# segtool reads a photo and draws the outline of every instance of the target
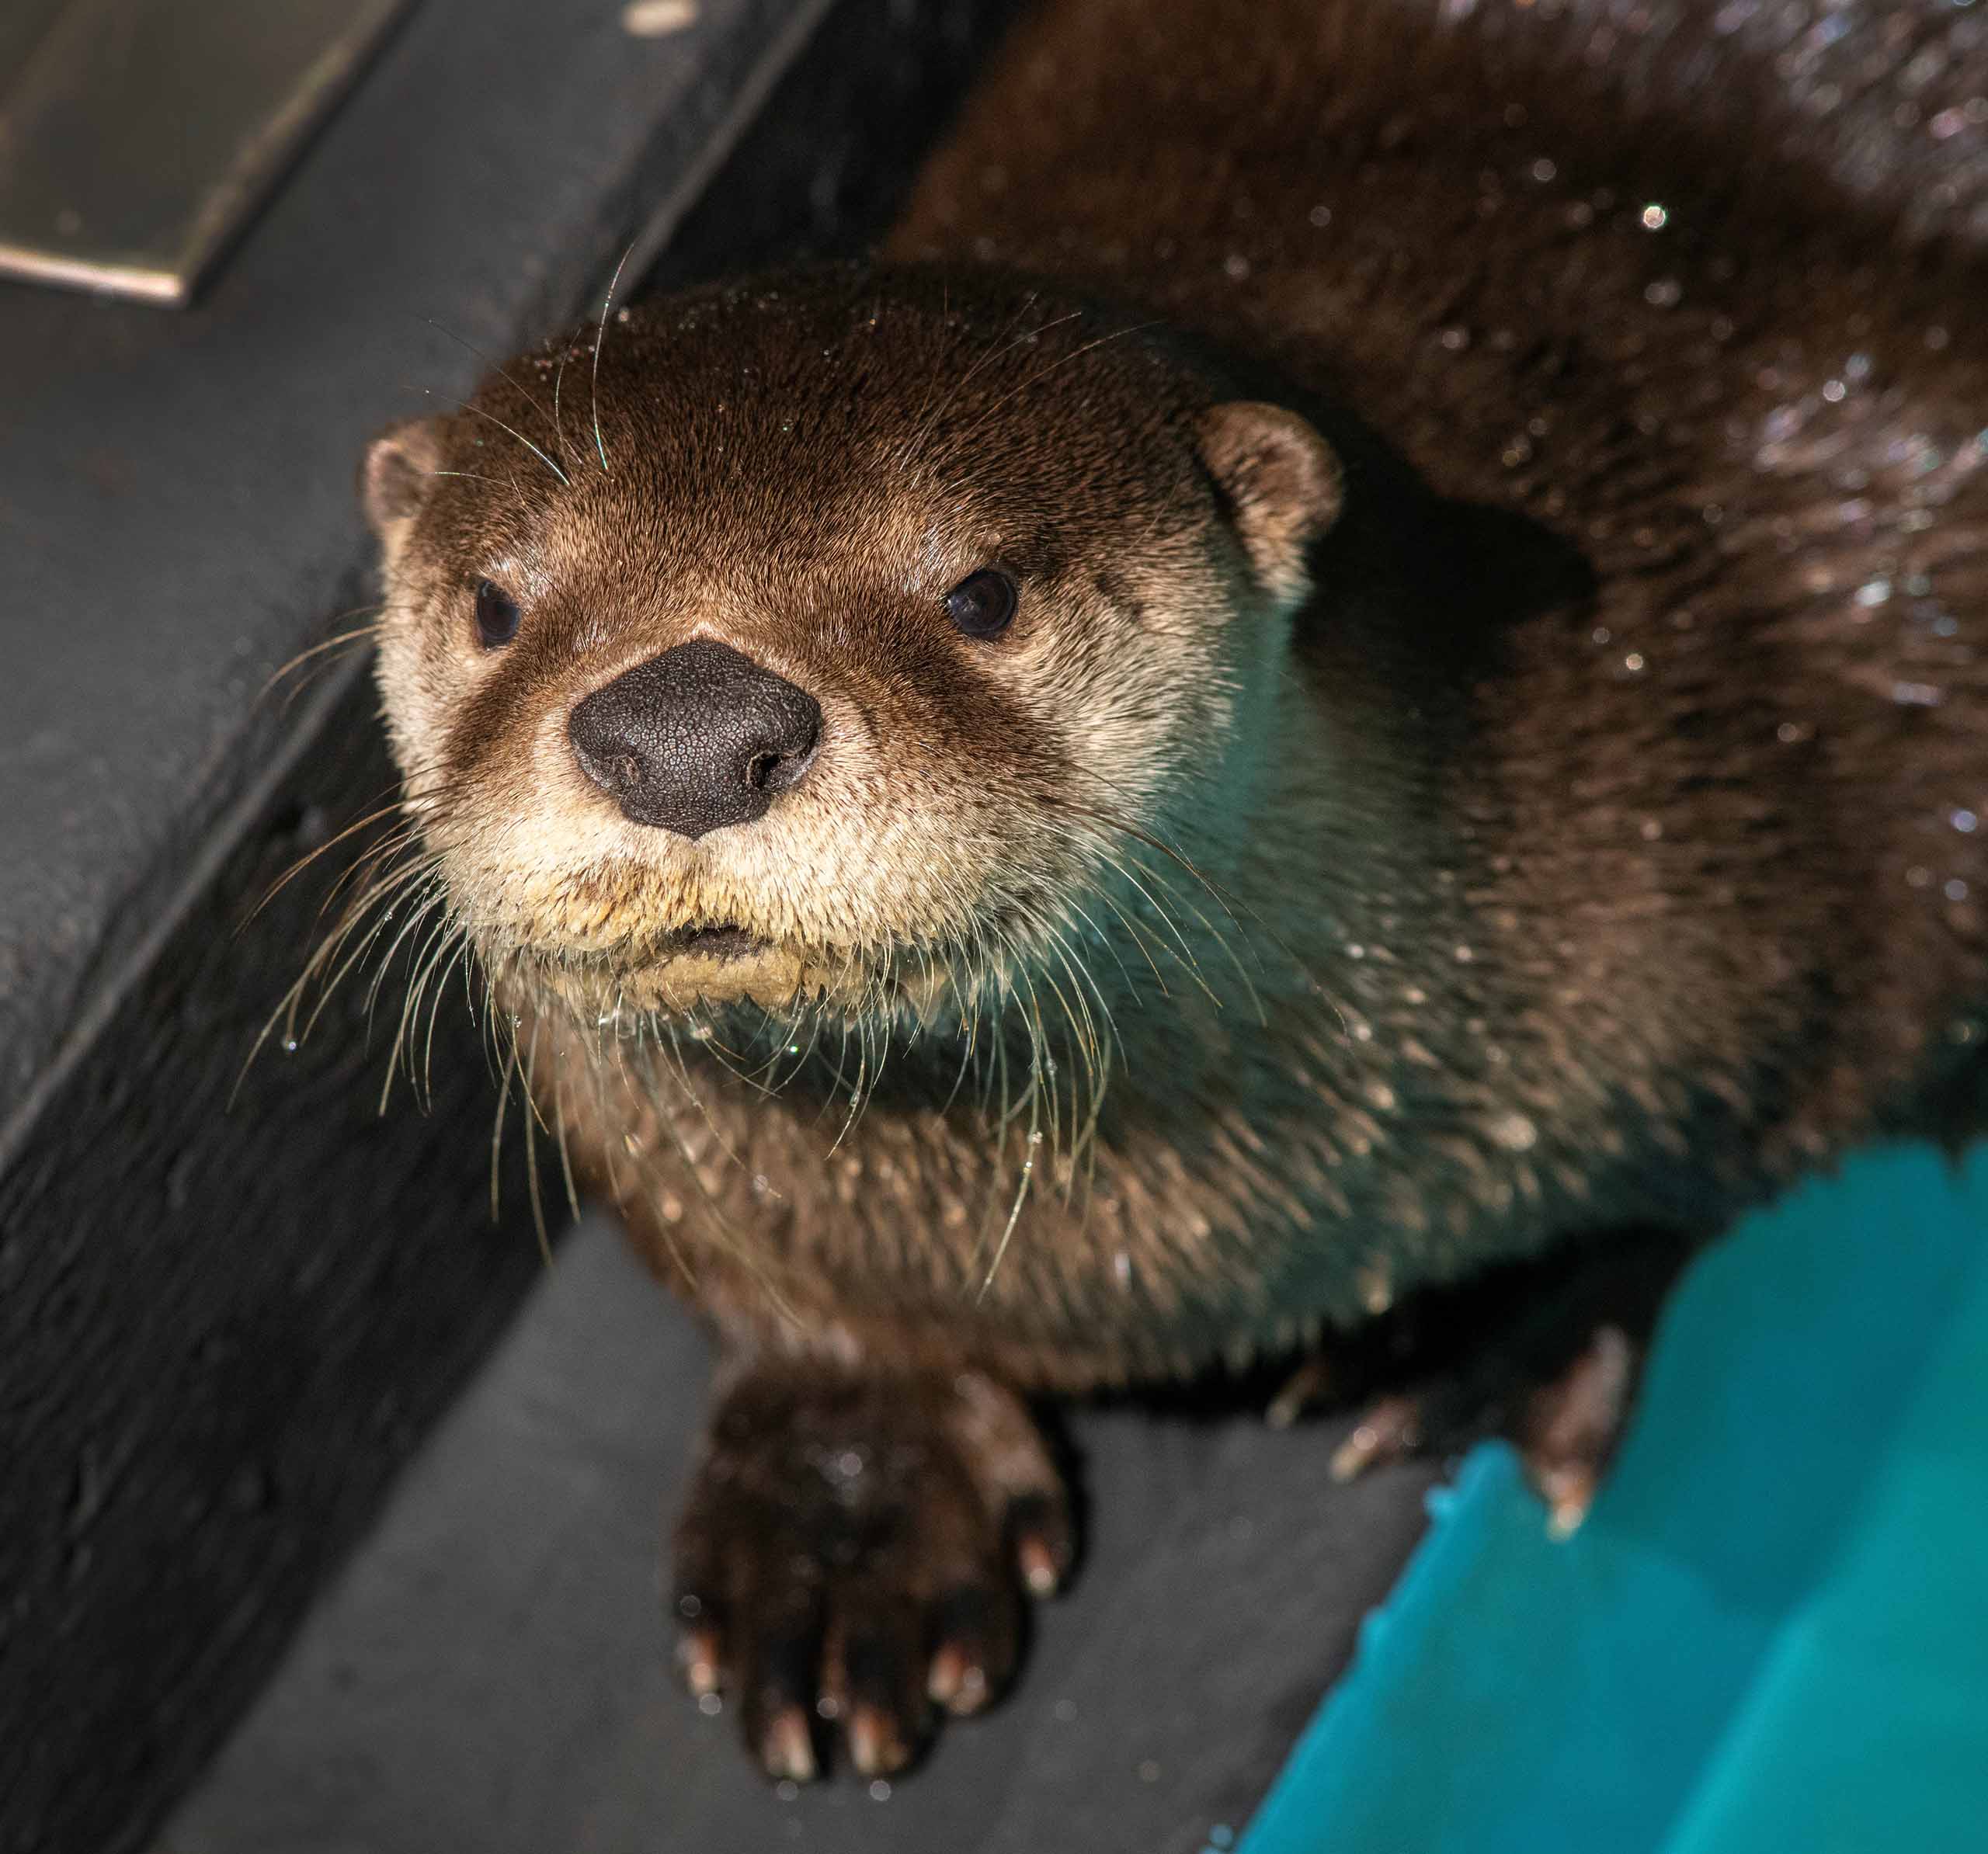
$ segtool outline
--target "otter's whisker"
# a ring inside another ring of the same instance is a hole
[[[621,273],[635,247],[632,241],[618,262],[611,277],[600,318],[592,363],[591,387],[591,416],[601,470],[604,476],[610,474],[599,417],[598,382],[601,355],[604,345],[605,332]]]
[[[538,1044],[542,1019],[534,1013],[523,1067],[524,1134],[528,1189],[535,1231],[543,1262],[549,1269],[554,1262],[543,1203],[537,1150],[537,1127],[540,1115],[536,1078]]]
[[[319,857],[325,854],[355,834],[401,811],[400,802],[397,800],[373,810],[292,863],[276,878],[237,929],[238,935],[252,924],[287,886]],[[368,852],[369,856],[379,855],[377,849]]]
[[[508,423],[485,409],[464,400],[449,400],[457,409],[481,418],[503,431],[544,464],[563,486],[570,488],[570,480],[563,469],[551,456]],[[424,396],[447,398],[434,393],[432,388],[419,388]]]
[[[422,1092],[415,1078],[414,1041],[422,996],[429,983],[459,929],[447,910],[446,896],[437,894],[431,909],[440,915],[413,960],[415,969],[404,996],[401,1013],[390,1054],[381,1099],[381,1112],[384,1113],[396,1071],[405,1054],[405,1066],[419,1100]]]
[[[500,1164],[503,1131],[513,1075],[519,1061],[519,1054],[514,1036],[507,1050],[494,1117],[492,1137],[489,1180],[491,1213],[494,1222],[500,1214]]]
[[[452,952],[449,952],[431,995],[423,1056],[422,1095],[426,1105],[432,1109],[434,1098],[432,1078],[433,1040],[443,997],[448,986],[450,968],[459,963],[464,967],[466,995],[467,991],[467,973],[474,958],[466,931],[459,928]]]
[[[1192,863],[1180,849],[1161,836],[1145,832],[1114,813],[1072,806],[1061,800],[1061,808],[1074,814],[1087,814],[1096,822],[1130,838],[1167,857],[1206,890],[1239,929],[1248,931],[1234,911],[1238,908],[1295,963],[1298,957],[1248,903],[1212,880]],[[1095,767],[1086,769],[1086,776],[1098,783],[1116,786],[1119,783]]]
[[[339,648],[378,635],[381,621],[377,617],[368,623],[341,632],[296,654],[271,674],[256,697],[258,702],[266,700],[279,685],[305,664]],[[309,677],[301,679],[286,698],[286,708],[310,682]],[[378,606],[355,609],[381,609]],[[355,615],[350,612],[341,616]]]
[[[1196,984],[1218,1009],[1222,1002],[1201,973],[1200,965],[1183,932],[1166,910],[1135,874],[1128,862],[1121,859],[1115,864],[1120,875],[1146,901],[1164,929],[1171,935],[1180,950],[1180,957]]]
[[[982,411],[979,417],[960,435],[957,441],[963,445],[975,438],[996,415],[1017,398],[1027,392],[1055,372],[1104,345],[1161,325],[1157,318],[1111,331],[1048,363]]]
[[[549,414],[543,402],[489,354],[433,318],[422,318],[427,325],[457,343],[475,357],[483,361],[498,376],[509,384],[554,426],[556,445],[560,442],[556,411]]]
[[[1030,1097],[1031,1116],[1017,1189],[1003,1230],[975,1298],[977,1304],[985,1300],[1006,1255],[1019,1222],[1033,1178],[1041,1137],[1039,1119],[1035,1111],[1039,1101],[1036,1089],[1031,1085]]]
[[[367,1019],[369,1038],[378,999],[398,950],[445,904],[445,897],[438,885],[422,895],[388,945],[367,988],[363,1009]]]

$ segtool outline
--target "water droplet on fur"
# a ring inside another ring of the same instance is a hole
[[[295,1054],[300,1047],[298,1040],[294,1036],[287,1036],[283,1040],[282,1047],[286,1054]]]
[[[1518,1151],[1527,1150],[1537,1142],[1538,1133],[1534,1123],[1526,1116],[1515,1112],[1500,1116],[1492,1123],[1492,1136],[1499,1145],[1507,1150]]]

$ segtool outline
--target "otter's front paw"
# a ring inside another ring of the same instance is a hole
[[[926,1738],[935,1704],[958,1714],[976,1711],[997,1693],[1013,1669],[1022,1625],[1022,1586],[1038,1596],[1054,1592],[1070,1567],[1073,1543],[1062,1481],[1020,1400],[978,1373],[941,1377],[873,1377],[784,1363],[749,1369],[723,1391],[675,1538],[679,1662],[700,1703],[715,1711],[721,1693],[736,1702],[749,1751],[776,1778],[807,1780],[819,1770],[824,1732],[838,1721],[853,1765],[867,1776],[886,1774],[909,1762]]]

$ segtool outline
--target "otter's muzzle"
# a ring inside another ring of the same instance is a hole
[[[575,706],[568,731],[579,765],[630,820],[696,839],[715,828],[752,821],[765,814],[774,797],[798,783],[812,763],[820,733],[822,713],[815,697],[723,644],[702,638],[683,644],[617,677]]]

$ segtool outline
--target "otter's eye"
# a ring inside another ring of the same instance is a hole
[[[479,582],[476,592],[476,623],[479,640],[485,649],[495,649],[509,643],[516,635],[520,623],[520,609],[516,602],[488,579]]]
[[[1015,582],[1004,572],[989,568],[970,575],[946,596],[945,606],[949,620],[964,634],[977,638],[992,638],[1004,630],[1015,616],[1018,595]]]

